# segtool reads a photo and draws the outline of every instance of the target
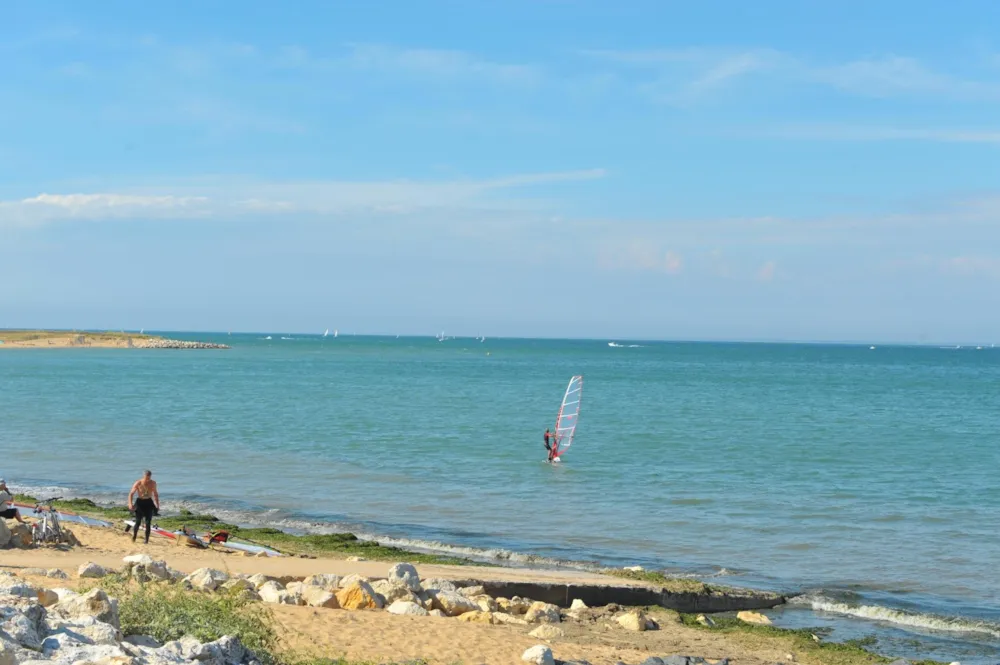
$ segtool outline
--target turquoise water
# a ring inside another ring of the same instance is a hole
[[[966,662],[995,662],[1000,654],[1000,483],[1000,349],[673,343],[612,347],[606,341],[452,340],[275,335],[171,335],[232,344],[228,351],[12,350],[0,352],[0,414],[4,476],[16,486],[120,499],[144,467],[152,468],[166,503],[204,505],[233,519],[315,530],[347,529],[427,548],[543,565],[571,562],[655,567],[735,584],[808,592],[775,618],[788,625],[829,625],[841,636],[878,633],[882,647]],[[586,377],[578,438],[561,466],[545,465],[541,434],[554,420],[566,381],[577,372]]]

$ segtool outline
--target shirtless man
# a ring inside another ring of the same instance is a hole
[[[0,518],[11,519],[15,519],[20,523],[25,524],[18,510],[13,504],[13,496],[8,489],[4,479],[0,479]]]
[[[136,541],[137,535],[141,523],[145,518],[145,543],[148,544],[150,535],[152,518],[159,510],[159,499],[157,487],[157,483],[151,479],[151,470],[145,470],[142,478],[136,481],[131,488],[128,498],[128,508],[135,513],[134,527],[132,541]],[[137,497],[133,504],[133,494]]]

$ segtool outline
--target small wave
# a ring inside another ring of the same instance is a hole
[[[608,342],[608,346],[614,348],[644,348],[643,345],[637,344],[630,344],[626,345],[613,342]]]
[[[930,631],[972,633],[987,635],[996,638],[1000,638],[1000,624],[969,619],[947,617],[905,611],[877,605],[853,605],[821,595],[810,594],[789,599],[789,605],[808,607],[815,611],[833,613]]]

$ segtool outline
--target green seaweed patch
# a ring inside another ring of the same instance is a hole
[[[61,511],[109,519],[128,519],[131,515],[124,506],[102,506],[87,498],[76,498],[74,499],[61,499],[52,502],[53,507]],[[40,500],[33,496],[25,494],[18,494],[14,497],[16,502],[28,504],[38,504]]]
[[[789,650],[811,655],[818,661],[830,665],[882,665],[896,660],[873,652],[869,649],[877,644],[877,639],[874,635],[844,642],[824,642],[820,638],[830,634],[830,629],[822,628],[783,628],[770,625],[751,624],[732,617],[712,615],[711,620],[713,625],[707,626],[699,622],[696,614],[679,613],[680,620],[683,625],[700,630],[742,635],[768,639],[780,638],[789,641]],[[913,665],[947,665],[943,662],[932,660],[908,661]]]
[[[602,570],[604,574],[624,579],[648,583],[675,593],[693,593],[704,594],[731,590],[726,587],[708,585],[700,581],[692,579],[670,577],[655,571],[641,571],[613,568]]]

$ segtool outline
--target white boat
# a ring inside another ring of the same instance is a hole
[[[326,329],[323,335],[324,338],[328,336],[330,332],[330,330],[328,329]]]

